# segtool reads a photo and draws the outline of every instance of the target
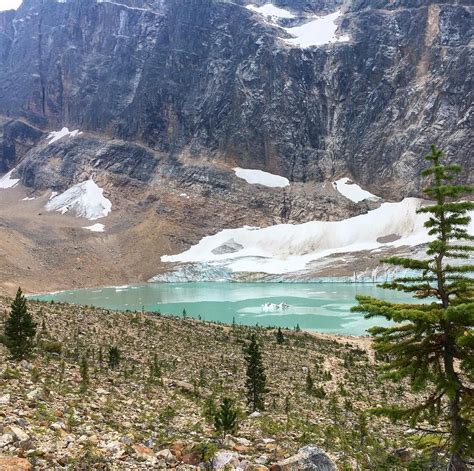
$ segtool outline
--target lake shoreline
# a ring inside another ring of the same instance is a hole
[[[357,304],[356,295],[374,296],[385,300],[397,302],[408,302],[408,296],[383,290],[371,283],[245,283],[203,282],[201,283],[171,283],[111,286],[97,289],[66,290],[42,295],[28,295],[29,300],[50,301],[80,305],[89,305],[114,311],[132,311],[166,313],[171,316],[194,318],[229,325],[234,323],[242,325],[299,330],[333,336],[338,334],[348,338],[352,335],[358,337],[367,335],[367,330],[376,325],[386,326],[391,324],[385,319],[366,319],[363,314],[351,312],[351,307]]]
[[[254,280],[250,281],[244,280],[201,281],[197,282],[193,281],[175,282],[153,282],[110,285],[93,285],[89,286],[65,288],[49,291],[30,292],[24,290],[24,295],[28,298],[36,296],[42,296],[53,295],[71,291],[93,290],[123,288],[130,288],[142,286],[170,285],[181,284],[189,284],[196,283],[213,285],[217,284],[224,285],[241,285],[248,284],[263,285],[267,284],[276,285],[319,285],[336,284],[341,285],[345,284],[367,286],[376,286],[381,283],[385,282],[385,280],[369,281],[350,281],[343,278],[336,277],[333,279],[323,279],[317,281],[283,280]],[[0,295],[9,296],[8,293],[0,292]]]

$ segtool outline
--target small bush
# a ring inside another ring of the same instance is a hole
[[[55,341],[44,341],[40,344],[44,352],[49,354],[56,355],[60,355],[62,352],[62,346],[61,342]]]
[[[219,448],[215,443],[209,442],[202,442],[194,445],[193,451],[197,453],[202,461],[207,462],[213,459]]]

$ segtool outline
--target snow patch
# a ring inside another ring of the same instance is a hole
[[[97,223],[90,226],[86,226],[82,228],[93,232],[103,232],[105,231],[105,227],[104,225],[100,223]]]
[[[12,179],[11,176],[15,169],[13,169],[7,173],[2,177],[0,177],[0,189],[7,189],[12,188],[16,186],[20,180],[21,179]]]
[[[280,188],[285,187],[291,185],[287,178],[259,170],[249,169],[245,169],[237,167],[233,169],[237,177],[243,179],[250,184],[259,184],[268,187],[275,188],[279,187]]]
[[[128,10],[132,10],[150,13],[156,14],[151,10],[143,8],[135,7],[134,7],[124,4],[107,0],[97,0],[98,5],[99,4],[109,4],[122,7],[127,9]]]
[[[31,201],[37,199],[34,197],[26,197],[21,200],[23,201]]]
[[[342,14],[340,10],[324,16],[313,15],[309,17],[303,16],[298,18],[305,22],[299,26],[283,27],[277,22],[282,19],[290,19],[297,18],[294,14],[288,11],[270,4],[266,4],[260,7],[253,5],[245,7],[265,17],[267,22],[285,31],[293,37],[285,40],[288,44],[295,47],[304,48],[323,45],[333,43],[349,41],[349,37],[345,35],[336,35],[338,25],[335,23]]]
[[[83,133],[78,130],[70,131],[67,127],[63,127],[60,131],[51,132],[48,136],[47,138],[48,140],[48,144],[51,144],[67,136],[68,137],[75,137]]]
[[[82,183],[75,185],[61,194],[51,198],[46,205],[47,211],[57,211],[63,214],[72,211],[79,217],[84,217],[90,220],[98,219],[106,216],[110,213],[112,206],[111,202],[103,196],[103,190],[91,179]]]
[[[292,13],[284,9],[277,7],[270,3],[264,5],[259,7],[254,5],[248,5],[246,8],[253,11],[265,16],[269,16],[273,19],[291,19],[295,17]]]
[[[335,189],[344,196],[354,202],[357,203],[366,199],[378,199],[380,198],[363,189],[358,185],[354,183],[349,183],[352,181],[348,178],[341,178],[333,183]]]
[[[226,229],[212,236],[205,237],[196,245],[181,254],[161,257],[162,262],[206,263],[216,267],[223,266],[233,272],[246,272],[276,274],[290,273],[305,270],[311,262],[333,254],[365,251],[385,247],[416,246],[432,240],[424,226],[427,216],[423,214],[417,214],[416,210],[422,205],[422,200],[415,198],[407,198],[397,203],[384,203],[378,208],[365,214],[340,221],[314,221],[298,225],[282,224],[256,230],[246,228]],[[224,253],[215,249],[232,240],[244,248],[235,253]],[[389,242],[381,242],[376,240],[390,235],[398,235],[399,239]]]
[[[261,311],[264,312],[276,312],[284,310],[287,310],[290,306],[287,304],[282,302],[282,303],[277,304],[273,303],[266,303],[261,305]]]
[[[2,0],[0,3],[0,11],[12,10],[16,10],[22,4],[22,0]]]
[[[335,35],[338,28],[336,21],[341,15],[340,11],[333,12],[334,13],[320,17],[315,15],[313,20],[299,26],[284,28],[286,32],[293,36],[293,38],[285,40],[290,44],[297,47],[304,48],[323,45],[331,43],[344,42],[349,41],[349,37],[344,35]]]

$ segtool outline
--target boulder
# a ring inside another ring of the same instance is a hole
[[[213,469],[219,470],[224,468],[226,465],[230,465],[231,461],[239,457],[238,456],[237,454],[226,450],[221,450],[216,453],[216,454],[213,459]]]
[[[171,451],[168,449],[164,449],[160,451],[157,454],[158,457],[164,459],[168,462],[169,461],[173,461],[175,458]]]
[[[274,469],[282,471],[337,471],[336,465],[334,463],[324,451],[313,445],[308,445],[299,449],[298,453],[278,463]]]
[[[17,441],[21,442],[29,439],[29,435],[23,430],[19,427],[11,425],[11,426],[6,427],[5,432],[8,433],[12,434],[16,441]]]
[[[182,456],[181,461],[185,464],[191,465],[194,466],[198,466],[200,462],[200,457],[198,453],[194,452],[189,453]]]
[[[8,456],[0,455],[0,471],[32,471],[32,466],[29,461],[23,458]]]
[[[10,402],[11,398],[10,394],[6,394],[2,396],[0,396],[0,405],[6,405]]]
[[[132,446],[132,447],[137,455],[143,459],[145,459],[154,458],[155,454],[153,450],[145,446],[138,444],[136,444]]]
[[[8,445],[12,443],[13,443],[14,439],[13,435],[9,433],[7,433],[0,436],[0,448],[3,448]]]

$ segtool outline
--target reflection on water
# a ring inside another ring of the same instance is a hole
[[[166,314],[181,315],[185,308],[188,316],[227,323],[235,322],[249,325],[276,326],[293,328],[298,324],[302,329],[351,335],[363,335],[370,326],[388,324],[381,318],[367,320],[360,314],[350,312],[350,308],[355,304],[355,295],[360,294],[369,295],[388,300],[405,302],[412,299],[405,294],[381,289],[371,284],[336,283],[171,283],[169,284],[150,284],[126,287],[126,286],[68,291],[32,297],[36,299],[92,305],[115,310],[142,310],[160,312]],[[284,309],[267,310],[262,306],[267,303],[277,305],[283,303],[289,305]]]

